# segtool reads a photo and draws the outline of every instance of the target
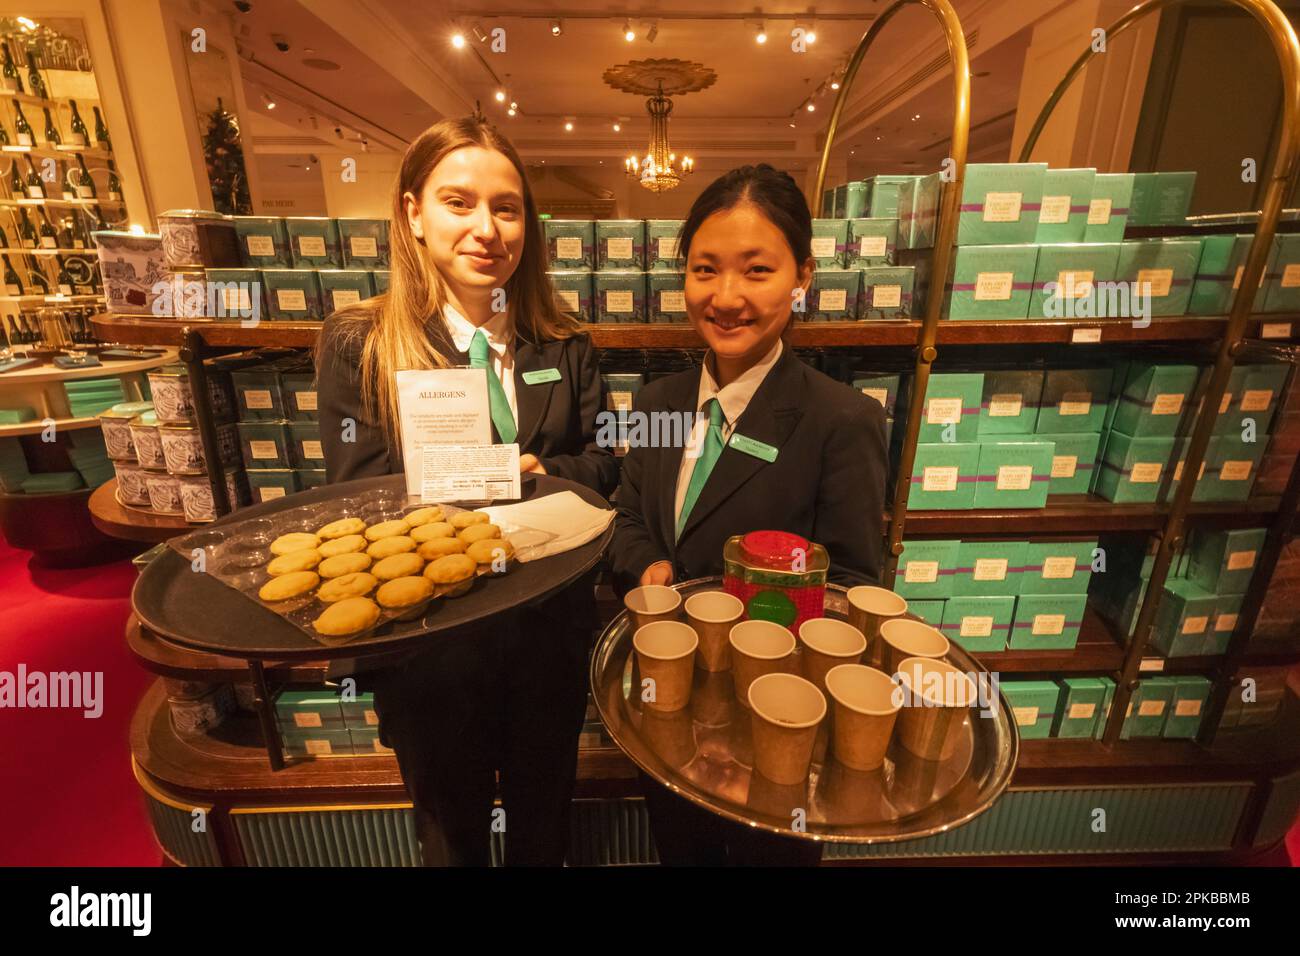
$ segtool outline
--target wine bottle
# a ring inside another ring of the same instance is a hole
[[[109,172],[108,185],[108,200],[111,202],[122,202],[122,189],[120,180],[115,169],[113,161],[109,160],[107,164]]]
[[[48,93],[44,81],[36,64],[34,56],[30,49],[26,53],[28,65],[28,84],[32,94],[37,97],[43,99],[48,99]]]
[[[60,160],[58,166],[58,170],[59,182],[61,190],[61,196],[64,201],[71,201],[77,198],[76,190],[71,181],[71,164]]]
[[[95,137],[96,145],[103,149],[111,151],[111,145],[108,130],[97,105],[92,108],[95,124]]]
[[[43,108],[45,123],[44,134],[48,146],[57,147],[62,144],[62,138],[57,126],[54,122],[49,107]]]
[[[39,234],[40,238],[39,243],[41,248],[50,249],[54,249],[58,248],[57,232],[43,209],[37,209],[41,222],[39,229]]]
[[[16,155],[11,162],[11,166],[9,184],[11,198],[16,199],[21,198],[25,196],[25,181],[19,170],[19,163]]]
[[[30,282],[35,286],[40,286],[39,290],[34,288],[29,290],[29,294],[50,294],[51,290],[48,278],[38,269],[33,269],[28,273]]]
[[[77,180],[76,191],[77,198],[86,199],[96,199],[97,195],[93,179],[85,164],[83,154],[77,153],[76,158],[79,167]]]
[[[13,103],[15,114],[15,123],[16,145],[30,147],[35,145],[34,136],[32,129],[21,109],[19,102],[15,99]]]
[[[25,209],[19,209],[19,215],[20,221],[19,230],[20,244],[25,248],[35,248],[40,241],[35,228]]]
[[[19,71],[13,59],[8,43],[0,43],[3,48],[3,68],[0,72],[0,89],[7,93],[25,93]]]
[[[2,226],[0,226],[0,248],[6,249],[10,248],[6,232]]]
[[[72,217],[71,244],[71,248],[80,250],[90,248],[89,236],[87,234],[84,222],[80,214],[75,211]]]
[[[14,268],[8,257],[5,257],[4,268],[5,294],[9,296],[20,296],[24,294],[23,285],[18,274]]]
[[[73,282],[65,261],[61,255],[56,257],[58,263],[57,286],[59,294],[70,296],[73,295]]]
[[[31,160],[30,155],[23,154],[28,166],[28,172],[26,180],[26,194],[28,199],[44,199],[46,196],[43,182],[40,175]]]
[[[73,223],[75,220],[75,210],[72,217],[59,219],[57,225],[57,247],[60,249],[69,249],[73,247]]]
[[[89,134],[86,126],[80,114],[75,100],[69,100],[71,114],[70,127],[70,132],[67,138],[69,144],[83,148],[89,145]]]
[[[0,146],[6,146],[10,145],[10,141],[8,133],[2,121],[0,121]]]
[[[85,273],[84,278],[79,280],[74,276],[74,293],[78,295],[96,295],[98,291],[95,285],[95,274],[93,268],[88,265],[85,260],[81,260],[82,266]]]

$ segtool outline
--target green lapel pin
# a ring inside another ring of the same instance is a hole
[[[774,462],[778,455],[778,448],[734,432],[729,441],[730,446],[740,451],[769,463]]]

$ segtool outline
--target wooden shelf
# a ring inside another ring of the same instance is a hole
[[[1004,535],[1163,529],[1167,521],[1169,506],[1150,504],[1117,504],[1089,495],[1049,496],[1047,507],[1039,509],[908,510],[906,518],[907,535],[983,534]],[[1189,519],[1198,524],[1220,528],[1252,527],[1276,515],[1280,500],[1278,496],[1261,496],[1242,502],[1195,503],[1190,506]]]
[[[169,350],[155,358],[119,361],[109,360],[98,366],[72,369],[60,369],[50,363],[0,374],[0,390],[9,385],[67,381],[91,378],[102,378],[149,370],[178,361],[177,351]]]
[[[65,145],[51,146],[47,143],[30,146],[25,146],[14,144],[0,146],[0,153],[44,155],[65,157],[75,154],[81,154],[85,159],[107,161],[113,159],[113,153],[98,147],[80,147],[72,145]]]
[[[31,421],[16,424],[0,425],[0,437],[8,437],[37,434],[43,431],[50,422],[39,418]],[[56,419],[52,421],[56,432],[95,427],[99,426],[99,420],[97,416]]]
[[[26,256],[30,255],[41,256],[80,255],[97,255],[97,250],[89,248],[71,249],[55,248],[57,249],[17,247],[13,248],[0,248],[0,255],[13,256]]]
[[[91,318],[92,326],[99,340],[138,345],[161,345],[180,346],[185,328],[200,332],[208,345],[216,347],[313,347],[319,335],[322,323],[283,322],[264,320],[255,328],[245,328],[240,323],[188,318],[155,318],[148,316],[118,315],[102,313]]]
[[[1013,674],[1048,673],[1061,674],[1107,674],[1118,672],[1123,666],[1126,650],[1117,639],[1112,626],[1098,614],[1090,602],[1086,607],[1076,648],[1063,650],[1006,650],[999,652],[971,652],[990,671]]]
[[[133,613],[128,619],[125,630],[128,649],[145,669],[160,676],[193,681],[207,681],[216,683],[245,682],[250,679],[247,663],[238,659],[186,649],[170,642],[144,627]],[[266,662],[265,668],[268,681],[275,683],[321,684],[327,679],[329,661],[297,661],[293,662]]]
[[[158,514],[130,508],[119,503],[116,496],[117,478],[111,478],[94,490],[89,501],[89,509],[92,522],[102,532],[110,537],[133,541],[156,543],[195,529],[202,525],[186,521],[183,516]]]
[[[23,207],[62,206],[86,208],[96,206],[110,206],[115,207],[124,205],[123,200],[93,199],[75,199],[69,200],[60,198],[56,199],[47,197],[39,199],[33,198],[10,198],[0,199],[0,207]]]
[[[20,305],[75,305],[82,304],[103,303],[104,299],[103,294],[96,294],[74,295],[70,296],[36,294],[38,295],[8,296],[0,296],[0,303],[8,303]]]

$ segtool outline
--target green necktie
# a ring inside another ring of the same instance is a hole
[[[688,485],[680,516],[677,523],[676,536],[680,537],[688,518],[724,448],[722,429],[725,420],[720,404],[716,398],[712,398],[706,405],[709,421],[702,449],[695,463]]]
[[[489,347],[486,336],[482,329],[477,329],[473,335],[469,349],[470,366],[487,370],[490,411],[492,420],[503,444],[513,443],[517,436],[517,427],[502,385],[489,361]]]

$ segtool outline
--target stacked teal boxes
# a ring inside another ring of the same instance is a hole
[[[915,314],[914,297],[915,269],[911,266],[872,266],[859,269],[860,283],[857,314],[861,320],[886,320],[909,319]]]
[[[1053,721],[1051,736],[1061,738],[1093,738],[1098,736],[1098,726],[1104,727],[1103,713],[1106,699],[1106,683],[1100,678],[1083,677],[1057,678],[1057,683],[1061,689],[1061,698]]]
[[[1131,308],[1128,317],[1140,314],[1155,316],[1177,316],[1186,314],[1201,255],[1202,240],[1198,238],[1154,238],[1123,241],[1120,245],[1115,277],[1118,282],[1127,284],[1144,302],[1149,295],[1149,314],[1146,309]]]
[[[1068,169],[1049,169],[1044,174],[1038,224],[1034,240],[1038,243],[1084,243],[1096,170],[1090,168]]]
[[[1188,313],[1195,315],[1223,315],[1229,312],[1235,291],[1239,288],[1241,271],[1253,236],[1249,234],[1232,235],[1211,235],[1203,238],[1202,250],[1188,306]],[[1255,309],[1259,310],[1265,297],[1263,293],[1258,293],[1255,300]],[[1268,274],[1266,269],[1261,278],[1261,287]]]
[[[973,163],[966,166],[959,212],[957,239],[958,246],[1032,243],[1036,236],[1045,175],[1047,167],[1045,163]]]
[[[1093,178],[1092,193],[1084,236],[1084,242],[1119,242],[1123,240],[1128,218],[1133,186],[1133,173],[1103,174],[1099,173]]]
[[[684,323],[688,321],[685,300],[685,274],[681,272],[667,271],[651,271],[646,274],[648,321],[655,323]]]
[[[1133,185],[1130,203],[1129,224],[1143,226],[1183,225],[1188,215],[1195,187],[1196,172],[1133,173]]]
[[[1120,243],[1053,243],[1039,245],[1029,312],[1030,318],[1065,319],[1086,319],[1113,312],[1110,300],[1119,296],[1112,286],[1115,279]]]
[[[849,268],[859,269],[868,267],[896,265],[897,260],[898,236],[898,221],[893,219],[875,219],[860,218],[849,220],[847,242],[844,265]]]
[[[1270,313],[1300,311],[1300,234],[1279,234],[1274,237],[1274,245],[1268,268],[1262,300],[1262,310],[1258,304],[1261,300],[1257,295],[1256,310]]]
[[[548,251],[548,257],[551,270],[593,270],[596,264],[595,249],[595,222],[588,220],[570,220],[548,219],[543,222]]]
[[[832,219],[813,219],[812,224],[811,253],[818,268],[839,268],[843,266],[847,252],[849,221],[840,217]]]
[[[1018,680],[1001,682],[1000,689],[1011,709],[1011,714],[1021,739],[1041,739],[1050,737],[1061,692],[1060,686],[1051,680]]]
[[[645,221],[646,237],[646,267],[648,271],[681,272],[685,265],[679,257],[678,240],[683,221],[675,219],[651,219]]]
[[[557,306],[560,310],[572,315],[582,322],[594,322],[592,296],[592,272],[588,270],[554,270],[547,273],[551,283]]]
[[[898,247],[905,249],[923,249],[932,248],[934,244],[942,184],[940,174],[935,173],[908,180],[900,186],[898,205]]]
[[[806,316],[810,321],[852,321],[857,319],[859,288],[861,276],[857,270],[829,267],[815,269],[811,287],[807,295]]]
[[[991,318],[996,319],[1027,318],[1030,308],[1038,249],[1032,245],[975,245],[959,247],[956,251],[950,280],[945,287],[945,311],[949,319]]]
[[[645,251],[646,226],[644,220],[598,220],[595,224],[596,258],[596,271],[625,271],[629,270],[644,271],[646,266]]]
[[[299,270],[343,268],[344,264],[340,242],[337,221],[328,217],[286,217],[285,223],[289,241],[293,268]]]

